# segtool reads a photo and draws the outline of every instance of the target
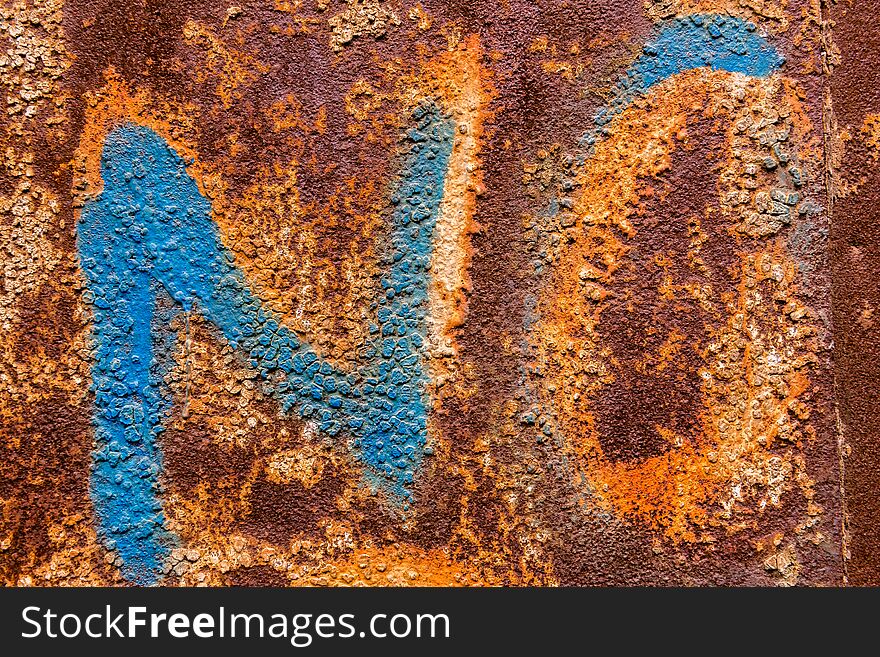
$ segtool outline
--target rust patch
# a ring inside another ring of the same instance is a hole
[[[402,157],[400,137],[418,106],[430,101],[455,127],[430,273],[426,458],[414,481],[412,507],[396,507],[364,477],[343,433],[329,441],[307,421],[284,414],[257,370],[199,317],[168,302],[155,336],[163,354],[162,382],[171,406],[160,440],[164,471],[159,479],[166,523],[181,540],[161,568],[162,585],[402,585],[833,584],[842,581],[843,505],[834,409],[839,409],[849,518],[850,582],[876,582],[874,340],[878,308],[872,232],[879,115],[869,7],[840,2],[832,9],[833,29],[816,2],[649,1],[360,1],[209,3],[27,0],[0,11],[4,47],[0,235],[5,280],[0,293],[0,437],[3,447],[0,576],[5,584],[123,584],[116,552],[98,537],[87,483],[93,442],[90,321],[95,309],[79,273],[75,236],[80,207],[101,193],[100,159],[106,134],[127,121],[151,128],[184,159],[236,264],[265,305],[333,367],[352,373],[378,314],[374,294],[387,268],[388,218]],[[662,22],[697,11],[751,21],[787,59],[778,73],[755,81],[705,69],[673,76],[616,118],[592,155],[580,140]],[[833,243],[827,246],[826,175],[834,182]],[[828,78],[836,133],[821,88]]]

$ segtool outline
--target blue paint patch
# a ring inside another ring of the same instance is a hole
[[[785,63],[772,44],[759,34],[754,24],[735,17],[707,14],[697,14],[663,22],[657,37],[644,46],[642,53],[624,73],[612,92],[613,99],[596,114],[594,121],[597,127],[586,134],[581,142],[590,147],[608,130],[603,127],[628,107],[635,98],[646,93],[651,87],[677,74],[693,69],[706,68],[757,77],[767,77]]]
[[[96,354],[93,369],[95,445],[90,490],[102,538],[122,558],[122,575],[134,584],[149,585],[158,581],[163,563],[177,539],[165,529],[158,478],[163,464],[157,438],[172,401],[164,382],[172,344],[167,323],[181,309],[196,311],[217,327],[232,347],[247,355],[286,410],[313,421],[326,435],[350,435],[354,452],[365,464],[373,482],[405,505],[411,497],[409,489],[424,453],[427,425],[427,378],[423,363],[432,239],[453,141],[453,122],[432,106],[419,109],[413,116],[415,126],[404,136],[405,154],[399,182],[393,191],[388,248],[384,256],[385,272],[373,308],[378,319],[361,350],[358,370],[339,372],[298,339],[252,292],[231,253],[224,248],[208,202],[186,170],[186,164],[153,130],[128,123],[106,137],[101,165],[104,191],[84,208],[78,228],[78,248],[94,311],[93,336]],[[283,372],[281,385],[267,380],[278,371]],[[159,303],[166,294],[174,303]]]

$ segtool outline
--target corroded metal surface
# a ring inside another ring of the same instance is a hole
[[[0,73],[7,100],[2,133],[0,355],[0,574],[7,585],[337,585],[832,584],[876,582],[873,313],[877,300],[871,202],[880,126],[869,3],[678,1],[416,2],[344,0],[238,2],[29,0],[3,4]]]
[[[848,575],[852,584],[877,586],[880,582],[877,555],[880,544],[880,508],[875,492],[880,481],[876,456],[878,436],[877,413],[878,338],[875,315],[880,299],[878,285],[877,164],[880,153],[880,83],[877,48],[878,37],[870,4],[842,2],[828,13],[833,26],[833,38],[828,65],[834,71],[826,100],[829,143],[828,154],[834,220],[831,235],[831,260],[834,279],[833,307],[835,332],[835,365],[846,496]]]

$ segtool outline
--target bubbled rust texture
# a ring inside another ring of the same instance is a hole
[[[0,577],[6,586],[127,585],[829,585],[878,583],[877,351],[880,124],[880,66],[874,2],[804,0],[234,0],[4,0],[0,9],[0,78],[6,98],[2,119],[0,343]]]

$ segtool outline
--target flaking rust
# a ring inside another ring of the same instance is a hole
[[[874,465],[876,278],[873,203],[880,139],[875,27],[855,3],[602,0],[548,3],[330,0],[207,3],[6,0],[0,9],[0,78],[6,98],[2,115],[0,346],[0,576],[6,585],[806,585],[877,582]]]

